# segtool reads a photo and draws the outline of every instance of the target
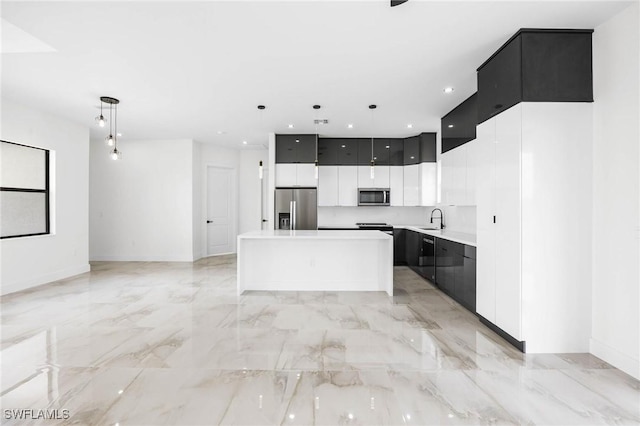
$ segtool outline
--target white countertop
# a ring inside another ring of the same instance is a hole
[[[238,236],[239,239],[331,239],[336,240],[340,239],[359,240],[382,240],[393,239],[393,236],[374,230],[298,230],[294,231],[284,230],[264,230],[260,231],[254,231],[245,233]]]
[[[396,228],[400,228],[414,231],[428,235],[434,236],[440,238],[446,239],[450,241],[461,243],[467,245],[476,247],[476,235],[474,234],[465,233],[453,231],[450,231],[445,228],[444,230],[434,229],[421,229],[427,227],[423,225],[392,225]]]

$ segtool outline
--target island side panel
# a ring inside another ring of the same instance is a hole
[[[238,257],[238,293],[248,290],[326,291],[385,291],[392,295],[392,264],[391,240],[349,239],[260,238],[244,239],[240,238]],[[380,263],[388,263],[388,267],[381,272]]]

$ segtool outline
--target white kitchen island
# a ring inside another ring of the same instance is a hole
[[[238,236],[237,253],[237,283],[238,295],[247,290],[326,291],[384,291],[393,296],[393,237],[380,231],[358,230],[300,230],[296,231],[278,230],[248,232]]]

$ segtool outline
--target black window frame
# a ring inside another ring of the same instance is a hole
[[[36,193],[41,193],[45,194],[45,214],[46,228],[45,232],[26,234],[4,236],[0,236],[1,240],[27,237],[45,235],[51,235],[50,210],[50,150],[46,149],[4,140],[0,140],[0,143],[6,143],[20,146],[28,148],[40,150],[45,152],[45,189],[20,188],[6,187],[0,186],[0,191],[11,192]]]

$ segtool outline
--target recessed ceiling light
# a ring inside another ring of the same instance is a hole
[[[411,124],[407,124],[407,128],[413,128],[413,125]]]
[[[288,128],[294,128],[294,124],[290,124],[289,123]]]
[[[452,87],[447,87],[443,89],[444,93],[452,93],[454,90],[454,88]]]
[[[353,128],[353,124],[349,124],[346,126],[350,129]]]
[[[247,142],[248,141],[244,140],[241,142],[245,145],[247,145]]]
[[[449,124],[448,127],[448,128],[452,128],[455,126],[453,124]]]

